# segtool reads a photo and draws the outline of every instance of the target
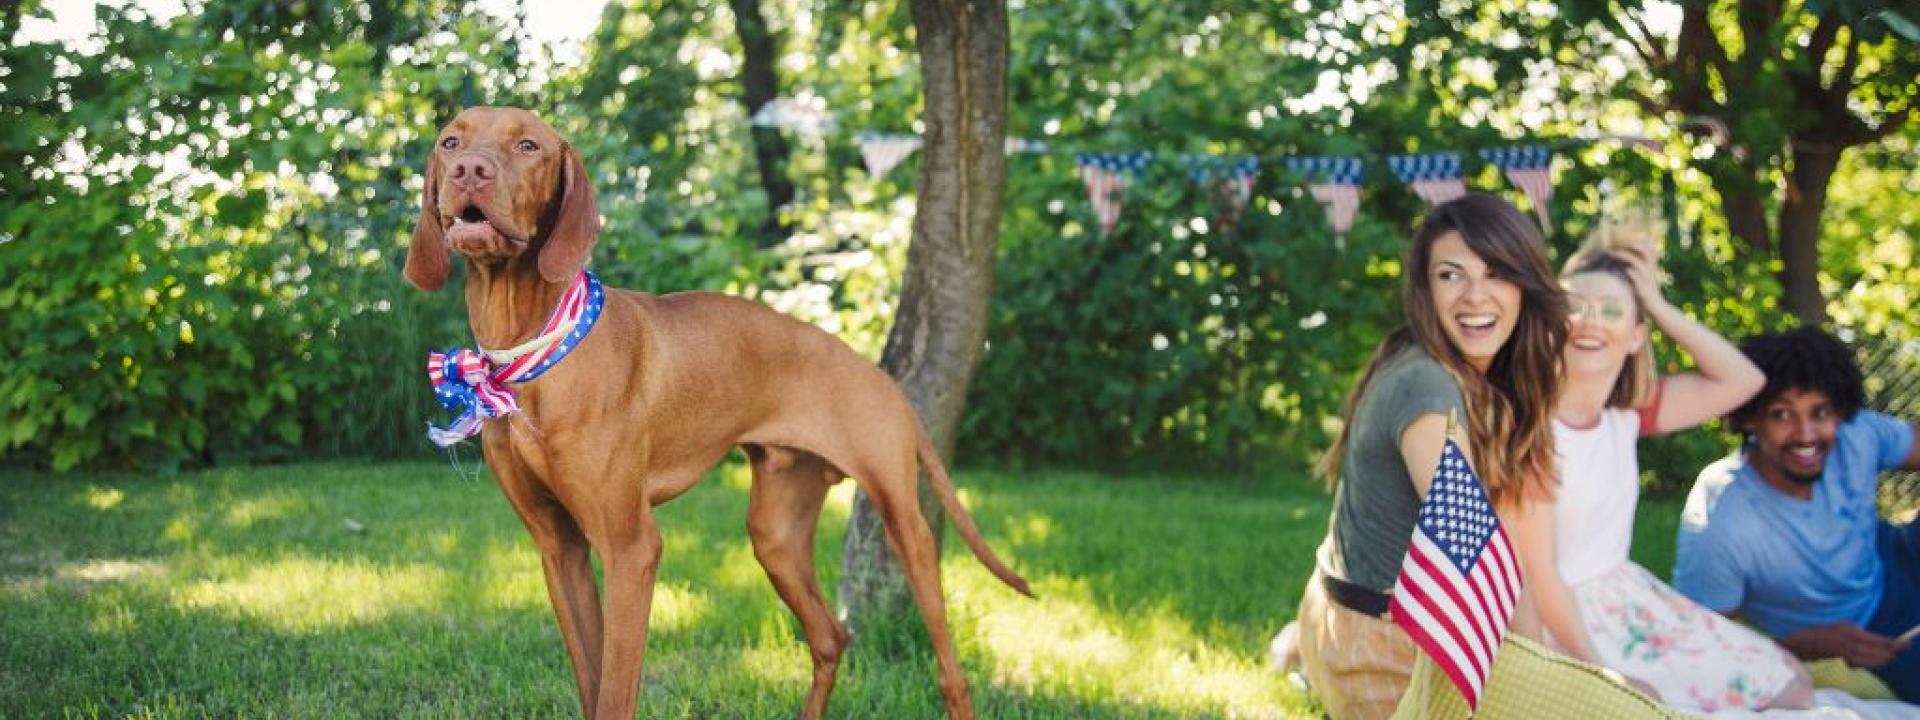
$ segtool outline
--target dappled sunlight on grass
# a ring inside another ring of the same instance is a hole
[[[226,523],[235,528],[245,529],[262,520],[278,519],[286,517],[298,509],[300,504],[293,498],[282,495],[266,496],[236,500],[226,505],[223,513]]]
[[[447,597],[448,578],[445,569],[425,563],[382,565],[364,561],[303,557],[287,557],[265,562],[251,562],[235,577],[194,581],[172,592],[174,606],[183,611],[210,610],[258,621],[283,631],[308,632],[376,622],[401,613],[433,614]]]
[[[34,689],[23,716],[60,716],[63,710],[95,707],[112,716],[562,716],[575,712],[570,662],[555,625],[537,549],[494,488],[448,480],[436,465],[301,466],[167,478],[61,484],[39,477],[0,483],[0,502],[46,512],[1,514],[0,587],[0,638],[0,665],[47,666],[51,680],[30,685],[0,670],[0,696]],[[1032,472],[1015,475],[970,472],[956,481],[990,545],[1036,586],[1038,601],[1013,593],[979,565],[949,528],[942,562],[951,627],[981,717],[1082,718],[1298,717],[1311,705],[1264,667],[1264,641],[1289,614],[1326,514],[1324,497],[1265,488]],[[684,497],[656,510],[667,543],[655,591],[639,715],[647,717],[784,717],[798,709],[812,677],[810,655],[796,620],[774,592],[752,551],[745,525],[750,471],[732,462]],[[939,717],[933,654],[916,620],[859,637],[842,663],[832,717]],[[857,485],[845,481],[830,489],[817,530],[816,569],[830,603],[836,597],[843,535]]]
[[[99,510],[110,510],[120,505],[126,499],[123,491],[113,488],[89,487],[85,492],[85,503],[92,508]]]
[[[524,547],[506,545],[491,545],[474,564],[485,579],[478,596],[481,606],[488,609],[512,609],[545,608],[549,602],[541,564],[537,553],[528,541]]]
[[[757,589],[771,586],[764,569],[759,563],[751,547],[750,541],[743,527],[740,536],[740,542],[721,551],[720,561],[714,566],[706,571],[717,584],[730,589]]]
[[[1035,578],[1036,600],[1029,600],[981,586],[966,614],[973,635],[969,644],[987,656],[994,682],[1042,694],[1066,694],[1113,699],[1187,715],[1258,717],[1274,716],[1276,709],[1302,701],[1294,691],[1284,687],[1257,654],[1213,645],[1196,633],[1191,622],[1165,603],[1123,617],[1100,609],[1085,581],[1057,576]],[[951,567],[948,576],[961,586],[999,585],[984,572]]]

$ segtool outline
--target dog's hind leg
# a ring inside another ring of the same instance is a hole
[[[838,663],[850,637],[825,600],[815,570],[814,542],[818,520],[828,488],[842,477],[836,469],[812,453],[768,446],[748,445],[746,450],[752,465],[753,479],[748,512],[748,527],[754,551],[781,598],[799,619],[810,651],[814,675],[800,719],[813,720],[823,717],[836,680]]]
[[[971,720],[973,714],[965,678],[960,668],[949,630],[941,582],[938,550],[929,525],[921,514],[917,498],[917,471],[910,451],[901,454],[902,462],[881,467],[865,467],[853,470],[857,479],[862,471],[868,473],[862,485],[881,517],[919,609],[935,650],[939,672],[939,685],[949,717],[955,720]]]

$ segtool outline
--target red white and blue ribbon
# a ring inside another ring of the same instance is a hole
[[[427,368],[433,392],[447,410],[461,413],[445,427],[428,426],[428,440],[444,448],[477,434],[486,420],[507,416],[519,411],[514,390],[508,385],[530,382],[558,364],[586,337],[597,321],[604,304],[604,290],[596,276],[583,269],[563,295],[538,337],[526,344],[506,351],[460,348],[428,353]]]
[[[1338,235],[1343,235],[1351,228],[1359,203],[1359,185],[1363,176],[1364,164],[1361,158],[1352,156],[1307,156],[1289,158],[1286,163],[1290,171],[1306,177],[1309,182],[1308,188],[1312,197],[1323,206],[1331,229]]]
[[[1554,155],[1547,147],[1537,145],[1487,149],[1481,151],[1482,157],[1489,163],[1500,169],[1512,184],[1522,190],[1531,203],[1543,230],[1551,227],[1548,207],[1552,197],[1553,189],[1550,176]]]
[[[1088,190],[1091,202],[1103,234],[1110,234],[1116,224],[1125,201],[1125,195],[1133,180],[1143,173],[1154,155],[1148,152],[1126,153],[1081,153],[1077,155],[1079,168]]]

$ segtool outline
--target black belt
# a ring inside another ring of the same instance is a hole
[[[1324,574],[1321,577],[1323,588],[1328,598],[1336,604],[1349,610],[1377,618],[1384,618],[1389,611],[1390,595]]]

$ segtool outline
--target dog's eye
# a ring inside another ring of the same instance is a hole
[[[535,152],[539,149],[538,145],[533,141],[528,139],[522,139],[515,146],[518,151],[529,153]]]
[[[444,149],[453,150],[458,148],[460,143],[459,138],[452,136],[448,136],[441,141],[440,144]]]

